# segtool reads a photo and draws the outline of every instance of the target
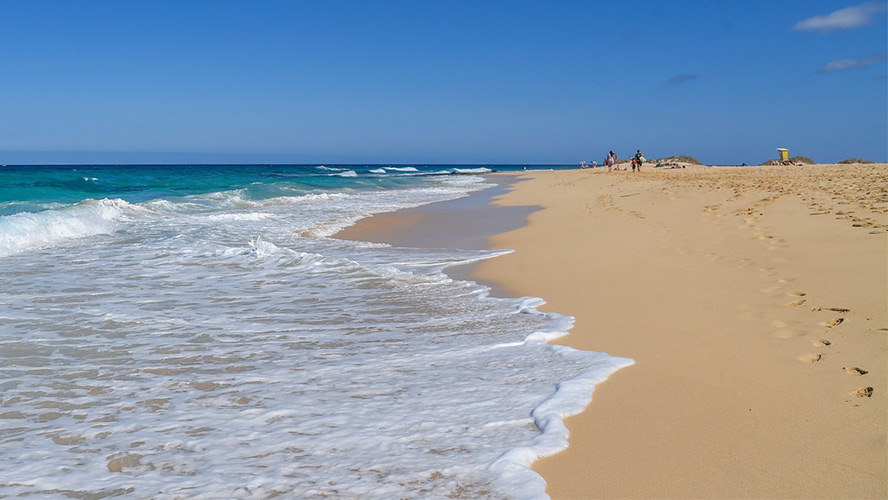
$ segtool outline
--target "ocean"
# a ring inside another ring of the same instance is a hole
[[[563,416],[579,412],[589,401],[594,385],[632,360],[545,344],[570,329],[572,317],[537,311],[541,298],[495,298],[486,286],[447,277],[445,267],[494,257],[509,250],[401,248],[383,244],[338,240],[329,236],[369,215],[459,198],[494,185],[481,174],[492,170],[518,170],[537,166],[307,165],[216,165],[0,166],[0,497],[59,498],[488,498],[545,499],[545,481],[528,467],[536,459],[567,447]]]

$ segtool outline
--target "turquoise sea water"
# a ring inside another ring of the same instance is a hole
[[[131,203],[242,189],[246,196],[258,199],[303,192],[319,192],[344,189],[361,190],[381,190],[412,186],[426,177],[445,174],[524,169],[524,166],[468,166],[446,165],[421,166],[357,165],[325,166],[303,165],[83,165],[70,166],[62,165],[44,166],[0,166],[0,215],[7,215],[22,211],[34,211],[59,204],[74,203],[87,199],[119,198]]]
[[[521,169],[525,166],[300,165],[292,166],[76,166],[0,166],[0,496],[100,498],[117,494],[139,498],[481,498],[545,498],[544,481],[527,467],[536,458],[567,446],[561,417],[583,409],[595,384],[632,360],[548,345],[544,341],[565,334],[573,319],[536,310],[540,298],[494,299],[482,285],[448,278],[442,271],[446,266],[497,256],[501,251],[403,248],[333,239],[328,236],[370,215],[461,197],[492,185],[478,172]]]

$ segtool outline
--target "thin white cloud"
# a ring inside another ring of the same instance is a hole
[[[844,8],[827,15],[808,18],[799,22],[791,28],[792,30],[807,31],[814,31],[824,33],[834,31],[861,27],[871,23],[874,17],[888,8],[888,2],[869,2],[860,5]]]
[[[863,60],[847,59],[843,59],[831,62],[819,70],[820,73],[829,73],[863,68],[877,63],[884,62],[888,56],[888,52],[882,52]]]
[[[861,62],[853,59],[843,59],[841,60],[835,61],[828,64],[818,71],[822,73],[826,73],[849,70],[859,68],[861,67]]]

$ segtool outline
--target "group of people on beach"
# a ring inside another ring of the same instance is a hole
[[[639,149],[631,160],[631,167],[632,171],[641,171],[642,166],[646,160]],[[615,166],[617,158],[613,151],[610,151],[604,160],[603,166],[606,166],[609,172],[616,170],[626,170]],[[593,168],[597,167],[597,162],[593,161],[588,164],[584,161],[580,163],[580,168]]]

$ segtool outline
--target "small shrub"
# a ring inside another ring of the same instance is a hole
[[[702,165],[702,163],[696,159],[690,156],[686,155],[681,155],[677,157],[672,156],[655,160],[656,163],[685,163],[695,165]]]
[[[702,165],[702,163],[693,157],[686,155],[682,155],[678,157],[678,161],[681,162],[696,165]]]
[[[795,156],[788,159],[788,160],[796,164],[812,164],[816,163],[810,158],[805,156]],[[770,159],[763,162],[759,165],[764,166],[771,165],[775,163],[782,164],[782,162],[779,158],[777,159]]]
[[[846,158],[836,163],[841,164],[872,164],[875,162],[859,158]]]

